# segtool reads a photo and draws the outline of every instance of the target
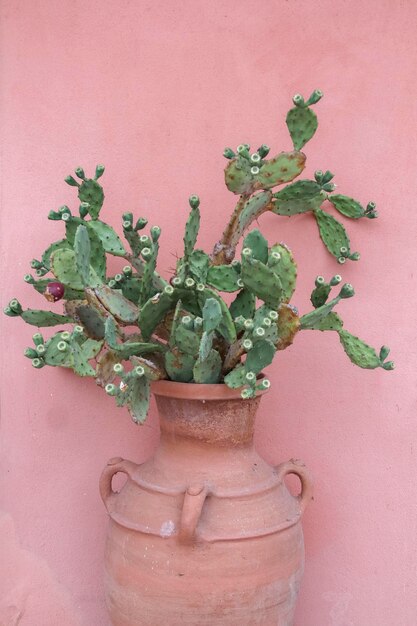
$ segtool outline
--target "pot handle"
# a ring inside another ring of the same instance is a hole
[[[194,541],[196,530],[205,500],[208,494],[206,487],[203,485],[190,485],[187,489],[184,495],[184,499],[180,522],[179,537],[179,541],[183,543],[190,543]]]
[[[125,474],[131,479],[134,471],[138,466],[134,463],[120,457],[116,457],[110,459],[102,472],[99,482],[99,489],[101,497],[108,512],[111,510],[111,503],[117,495],[118,492],[113,491],[112,486],[112,479],[114,475],[120,472]]]
[[[297,475],[301,482],[301,492],[296,498],[299,502],[301,514],[303,513],[307,505],[313,497],[313,484],[311,476],[303,462],[298,459],[290,459],[289,461],[281,464],[276,467],[277,474],[282,481],[286,475],[291,474]]]

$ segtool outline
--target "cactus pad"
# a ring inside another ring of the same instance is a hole
[[[277,309],[281,301],[282,295],[282,287],[279,279],[272,269],[259,261],[248,257],[242,260],[242,279],[245,287],[252,292],[257,297],[262,300],[272,308]]]
[[[283,304],[279,307],[277,324],[278,338],[276,345],[277,350],[284,350],[292,344],[296,334],[300,328],[300,319],[295,309],[287,304]]]
[[[116,256],[124,256],[126,252],[119,237],[111,226],[97,219],[98,220],[92,220],[86,223],[89,231],[93,231],[98,236],[105,251]]]
[[[357,337],[344,330],[340,330],[339,335],[341,343],[349,359],[356,365],[365,369],[374,369],[381,366],[381,362],[375,350],[370,346]]]
[[[315,181],[307,180],[301,180],[291,184],[274,194],[274,202],[272,212],[281,215],[289,216],[302,213],[309,211],[318,209],[326,198],[326,195]]]
[[[245,318],[252,318],[255,313],[255,309],[256,297],[254,293],[248,289],[242,289],[238,294],[235,299],[230,306],[230,312],[233,319],[242,316]]]
[[[193,369],[193,375],[195,383],[214,384],[219,382],[221,376],[222,364],[222,360],[219,353],[212,348],[207,356],[203,361],[198,357]]]
[[[337,258],[350,256],[350,242],[344,226],[340,223],[332,216],[318,208],[314,213],[318,225],[320,236],[324,244],[330,253]],[[347,252],[343,254],[341,252],[341,248],[346,248]]]
[[[229,292],[233,292],[239,290],[239,283],[238,285],[239,274],[232,265],[218,265],[216,266],[211,266],[208,270],[206,279],[208,284],[214,287],[220,291]]]
[[[81,202],[88,203],[88,212],[93,220],[97,220],[104,201],[104,194],[103,189],[99,183],[92,179],[86,179],[80,184],[78,192],[78,196]]]
[[[261,189],[268,189],[284,183],[290,182],[302,172],[305,166],[306,157],[302,152],[295,151],[293,152],[282,152],[272,159],[264,162],[257,177],[257,183]]]
[[[284,243],[278,243],[271,247],[270,253],[279,253],[279,259],[271,268],[278,277],[282,288],[282,302],[287,303],[290,301],[295,290],[297,274],[297,266],[291,251]]]
[[[350,197],[338,194],[337,196],[336,194],[328,197],[331,204],[342,214],[347,217],[357,219],[361,218],[365,216],[365,210],[359,202]]]
[[[318,126],[318,122],[317,117],[313,110],[307,107],[300,107],[296,106],[289,111],[286,118],[287,125],[293,144],[295,150],[301,150],[306,143],[312,138],[316,131]]]
[[[256,228],[249,232],[244,239],[243,244],[243,249],[248,248],[252,251],[252,257],[260,261],[264,264],[266,264],[268,260],[268,242],[262,234],[259,229]]]
[[[246,158],[239,156],[231,160],[227,165],[225,169],[225,182],[228,189],[235,194],[243,194],[250,193],[254,185],[254,178],[251,172],[251,164]]]

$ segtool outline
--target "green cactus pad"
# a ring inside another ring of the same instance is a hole
[[[92,179],[85,179],[79,187],[78,192],[78,196],[81,202],[85,202],[88,203],[88,212],[93,220],[97,220],[104,201],[104,194],[103,189],[99,183]]]
[[[271,210],[275,213],[280,215],[289,216],[315,210],[319,208],[326,198],[326,195],[315,181],[307,180],[301,180],[291,184],[274,194],[274,204]]]
[[[205,284],[207,281],[207,276],[209,268],[210,260],[209,256],[203,250],[195,249],[191,254],[188,259],[188,268],[189,274],[197,283],[201,283]]]
[[[342,256],[347,257],[350,253],[350,242],[346,231],[343,225],[334,218],[334,217],[318,208],[314,213],[318,225],[320,236],[324,244],[330,253],[338,259],[341,255],[340,248],[346,248],[348,252]]]
[[[142,280],[141,285],[141,291],[139,300],[139,304],[142,305],[150,298],[154,291],[153,289],[152,278],[155,272],[157,259],[159,248],[159,244],[156,242],[152,244],[152,248],[150,257],[146,260],[144,268]]]
[[[62,342],[61,333],[57,333],[48,340],[45,345],[46,350],[43,356],[44,360],[47,365],[51,366],[72,367],[72,355],[71,350],[69,344],[67,350],[63,351],[59,350],[57,346]]]
[[[123,323],[132,324],[137,321],[139,313],[139,309],[129,300],[122,295],[119,291],[111,289],[107,285],[103,285],[94,289],[95,295],[105,308],[108,311],[119,321]]]
[[[324,303],[325,304],[331,291],[331,285],[327,283],[322,283],[324,284],[317,285],[313,290],[311,294],[310,301],[315,308],[321,307]]]
[[[220,381],[222,365],[222,360],[219,353],[216,350],[212,349],[204,360],[197,359],[193,369],[193,375],[195,383],[210,384],[214,384]]]
[[[287,303],[290,301],[296,287],[297,270],[297,266],[291,251],[284,243],[278,243],[271,247],[270,253],[278,253],[280,257],[279,261],[274,264],[271,268],[278,277],[280,281],[282,289],[282,302]]]
[[[224,377],[224,381],[226,385],[230,388],[234,389],[242,387],[246,384],[246,375],[247,371],[243,364],[239,364]]]
[[[41,327],[50,327],[59,325],[64,324],[72,323],[73,319],[67,316],[48,311],[27,309],[21,313],[20,317],[27,323],[34,326]]]
[[[343,322],[339,315],[335,312],[331,312],[321,320],[315,325],[312,326],[311,329],[323,331],[338,331],[342,330],[343,326]]]
[[[294,308],[287,304],[283,304],[279,307],[277,324],[278,340],[275,345],[276,345],[277,350],[284,350],[292,344],[295,336],[300,328],[300,318]]]
[[[256,297],[262,300],[273,309],[277,309],[281,301],[282,295],[282,288],[280,280],[273,270],[268,267],[264,264],[257,260],[245,256],[242,260],[242,272],[241,276],[245,287],[254,293]]]
[[[256,178],[259,185],[262,189],[269,189],[281,184],[290,182],[302,172],[305,166],[306,157],[302,152],[295,151],[293,152],[282,152],[272,159],[265,162]]]
[[[268,242],[262,234],[259,229],[256,228],[249,232],[246,236],[243,241],[243,249],[248,248],[252,251],[252,257],[265,264],[267,263],[268,259]]]
[[[365,369],[374,369],[381,366],[381,362],[375,350],[370,346],[357,337],[344,330],[340,330],[339,335],[341,343],[349,359],[356,365]]]
[[[76,256],[74,250],[70,249],[57,249],[52,255],[51,264],[53,273],[56,278],[67,287],[67,286],[75,290],[79,291],[83,290],[84,285],[78,272],[76,262]]]
[[[133,276],[128,278],[123,282],[122,287],[122,292],[123,296],[135,304],[137,304],[139,300],[141,289],[141,281],[137,276]]]
[[[255,312],[256,297],[254,293],[248,289],[242,289],[238,294],[230,306],[230,312],[233,319],[241,316],[245,318],[251,318],[254,316]]]
[[[317,325],[324,319],[341,300],[341,296],[340,295],[335,298],[311,312],[302,316],[300,319],[301,329],[315,329]]]
[[[80,290],[75,290],[67,286],[65,288],[65,301],[79,300],[84,298],[84,292]],[[51,278],[47,279],[43,279],[30,283],[37,292],[44,295],[47,285],[51,282],[53,282]]]
[[[98,236],[105,251],[116,256],[124,256],[126,253],[125,249],[119,237],[112,227],[100,220],[92,220],[86,223],[89,231],[94,231],[97,236]]]
[[[228,265],[218,265],[216,266],[211,266],[208,270],[206,279],[207,283],[220,291],[229,292],[234,292],[240,289],[238,282],[239,277],[239,273],[235,270],[234,266]]]
[[[204,303],[202,310],[203,323],[203,327],[205,332],[212,332],[218,328],[222,320],[223,312],[218,300],[214,298],[207,298]]]
[[[244,157],[239,156],[229,161],[224,171],[225,175],[225,182],[228,189],[235,194],[245,194],[251,192],[254,184],[254,178],[251,172],[251,163]]]
[[[251,197],[244,205],[242,210],[239,215],[238,222],[239,220],[239,231],[243,233],[247,226],[251,224],[254,219],[262,213],[271,201],[272,197],[272,193],[269,191],[263,191]]]
[[[95,376],[95,371],[88,361],[87,355],[84,352],[82,348],[78,343],[72,342],[71,347],[72,358],[73,358],[72,364],[72,368],[76,374],[82,377],[89,376]]]
[[[74,248],[77,270],[82,282],[83,286],[87,287],[90,286],[97,286],[100,282],[97,276],[94,276],[94,272],[91,272],[90,261],[91,253],[90,240],[86,226],[80,225],[77,230],[74,242]]]
[[[204,331],[201,337],[199,344],[198,354],[200,361],[204,361],[208,356],[212,348],[214,333],[213,331]]]
[[[307,107],[304,108],[296,106],[289,111],[286,118],[286,122],[293,144],[295,150],[301,150],[306,143],[312,138],[316,131],[318,126],[318,122],[317,117],[313,110]]]
[[[129,383],[129,398],[127,403],[128,409],[133,421],[138,424],[143,424],[146,419],[149,407],[150,397],[150,387],[149,382],[145,376],[132,379]]]
[[[275,346],[268,340],[261,339],[255,343],[252,348],[248,351],[246,359],[244,364],[246,372],[253,372],[257,375],[259,373],[272,362],[275,352]]]
[[[171,380],[179,382],[190,382],[193,378],[193,369],[196,361],[196,357],[189,354],[182,353],[178,348],[175,347],[165,354],[165,367],[169,377]]]
[[[342,195],[338,194],[327,197],[331,204],[342,214],[347,217],[357,219],[361,218],[365,216],[365,210],[360,203],[352,198]]]
[[[172,345],[178,347],[181,352],[192,355],[196,356],[198,353],[200,341],[200,337],[192,330],[187,329],[183,324],[179,323],[174,329],[172,335],[173,333]]]
[[[51,270],[51,257],[54,252],[59,249],[68,249],[71,247],[67,239],[63,239],[58,241],[51,244],[45,251],[42,256],[42,263],[47,269]]]
[[[194,249],[196,243],[200,225],[200,211],[198,206],[194,206],[191,210],[188,218],[186,223],[184,237],[184,256],[188,259],[192,253]]]
[[[222,313],[222,317],[217,329],[217,332],[222,335],[227,342],[231,344],[236,340],[236,331],[234,323],[227,305],[221,297],[215,292],[210,289],[206,289],[203,291],[198,293],[198,300],[201,310],[202,311],[208,298],[214,298],[220,306]]]
[[[145,341],[149,339],[157,326],[164,318],[169,311],[174,309],[184,290],[177,290],[175,288],[172,294],[164,292],[157,294],[147,301],[142,308],[139,314],[138,323]]]
[[[92,339],[98,340],[103,339],[105,334],[104,319],[94,307],[85,304],[81,304],[75,308],[76,321],[82,325],[87,336]]]

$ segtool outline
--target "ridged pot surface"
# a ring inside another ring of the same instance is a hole
[[[105,584],[107,604],[113,626],[289,626],[293,624],[296,598],[304,566],[304,547],[300,520],[303,510],[312,496],[311,482],[303,463],[293,460],[271,468],[253,448],[253,433],[255,416],[261,397],[242,401],[237,393],[222,385],[196,385],[161,381],[153,385],[160,417],[161,441],[154,457],[141,465],[118,458],[110,460],[100,479],[100,491],[110,517],[105,559]],[[298,475],[302,484],[301,494],[293,497],[285,486],[284,477],[290,473]],[[112,476],[119,472],[127,474],[127,481],[119,493],[112,491]]]

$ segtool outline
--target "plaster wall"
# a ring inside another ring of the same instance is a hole
[[[270,239],[289,242],[300,266],[295,302],[303,313],[309,310],[308,298],[315,275],[340,273],[356,287],[357,296],[340,306],[347,328],[375,346],[390,344],[397,368],[394,372],[358,370],[347,359],[333,334],[303,332],[270,368],[272,390],[263,400],[256,434],[258,446],[270,463],[301,457],[313,472],[316,484],[315,499],[305,514],[306,570],[297,613],[297,626],[415,626],[417,622],[416,488],[416,234],[415,186],[417,163],[413,134],[416,128],[416,4],[410,0],[221,1],[3,0],[1,9],[2,157],[1,258],[3,307],[13,295],[27,306],[43,308],[45,302],[22,281],[32,258],[60,236],[61,224],[45,219],[49,210],[67,204],[76,210],[75,193],[62,179],[80,164],[91,174],[97,162],[106,164],[104,219],[119,229],[121,212],[131,210],[162,226],[161,272],[167,276],[180,252],[189,194],[201,195],[203,219],[199,245],[211,248],[234,204],[223,184],[223,146],[267,142],[277,151],[292,148],[284,121],[293,93],[308,94],[318,86],[326,95],[317,107],[320,129],[306,148],[308,177],[317,169],[333,170],[341,193],[377,203],[381,219],[348,223],[353,249],[362,252],[361,262],[339,267],[320,245],[312,216],[289,219],[265,215],[260,224]],[[119,455],[141,462],[157,444],[158,430],[154,407],[147,423],[138,429],[93,382],[50,367],[36,372],[21,353],[31,342],[32,329],[18,320],[2,317],[1,425],[0,625],[5,626],[108,626],[101,589],[101,569],[107,518],[97,491],[97,477],[109,457]]]

